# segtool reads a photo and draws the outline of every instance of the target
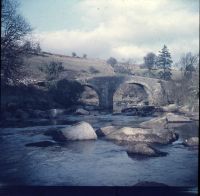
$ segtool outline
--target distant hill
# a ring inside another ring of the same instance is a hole
[[[25,71],[26,71],[28,75],[27,77],[32,79],[35,80],[44,80],[45,76],[39,69],[39,67],[40,67],[51,62],[51,61],[62,62],[63,68],[64,66],[64,71],[61,76],[67,79],[75,79],[79,77],[89,77],[92,75],[98,76],[113,75],[115,74],[113,69],[111,65],[107,64],[105,60],[95,59],[84,58],[78,57],[73,57],[44,52],[38,55],[36,55],[32,54],[29,58],[24,58],[25,67]]]

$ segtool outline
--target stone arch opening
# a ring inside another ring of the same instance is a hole
[[[134,106],[143,105],[151,105],[151,93],[147,87],[145,85],[138,83],[130,82],[132,83],[125,83],[121,84],[117,90],[115,92],[113,96],[113,110],[118,112],[119,111],[123,110],[122,109]]]
[[[80,100],[80,103],[86,106],[91,107],[89,106],[94,107],[99,107],[99,95],[97,90],[92,86],[88,85],[84,85],[83,88],[84,86],[84,90],[80,97],[79,102]]]

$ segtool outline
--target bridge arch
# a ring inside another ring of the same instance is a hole
[[[152,94],[151,92],[146,85],[136,82],[124,82],[118,87],[113,95],[113,110],[118,112],[125,108],[137,105],[151,105],[152,103]]]
[[[152,105],[153,103],[153,94],[152,89],[150,89],[148,85],[146,83],[140,82],[125,82],[128,84],[135,84],[141,86],[139,87],[143,87],[148,96],[148,105]]]
[[[100,98],[100,94],[98,90],[99,89],[97,89],[92,85],[88,84],[84,84],[82,85],[84,88],[84,90],[81,96],[80,100],[86,104],[89,105],[99,106]]]

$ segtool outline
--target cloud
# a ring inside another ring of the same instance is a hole
[[[193,9],[183,0],[172,1],[168,0],[157,0],[153,1],[145,0],[139,0],[135,1],[129,0],[86,0],[78,2],[75,13],[80,13],[80,28],[72,29],[66,29],[50,32],[40,32],[37,35],[41,41],[41,47],[45,50],[63,54],[71,54],[71,52],[75,52],[79,55],[86,53],[88,57],[99,58],[106,58],[113,56],[119,59],[124,58],[134,58],[141,62],[145,54],[152,51],[156,53],[166,44],[171,52],[172,56],[175,60],[181,55],[179,54],[190,51],[193,52],[198,52],[199,22],[199,12]]]

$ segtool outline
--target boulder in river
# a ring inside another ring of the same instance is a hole
[[[166,118],[167,122],[170,123],[183,123],[192,122],[190,118],[185,116],[173,114],[174,113],[167,113]]]
[[[170,104],[166,106],[163,106],[162,109],[164,112],[178,112],[179,108],[176,104]]]
[[[106,126],[108,127],[103,127],[96,130],[96,133],[98,137],[102,137],[107,135],[115,131],[116,131],[116,127],[114,126]]]
[[[67,140],[89,140],[93,139],[96,140],[97,138],[97,136],[94,130],[90,124],[86,122],[82,121],[74,125],[63,128],[60,130],[60,134]]]
[[[129,146],[128,151],[127,149],[127,153],[130,157],[134,157],[140,155],[138,156],[151,157],[166,156],[167,154],[166,152],[162,152],[150,146],[149,144],[145,143],[137,143],[137,144]]]
[[[174,132],[166,129],[161,130],[159,129],[151,129],[137,128],[125,127],[121,128],[113,126],[107,126],[109,127],[104,127],[97,130],[97,135],[106,137],[105,138],[105,139],[119,141],[138,142],[158,143],[161,144],[168,144],[173,142],[177,140],[178,139],[178,135]]]
[[[75,113],[75,114],[82,115],[89,115],[90,113],[90,112],[84,109],[80,108],[76,110]]]
[[[140,123],[140,124],[139,126],[143,128],[157,128],[161,129],[166,128],[167,124],[166,116],[162,117],[159,117],[151,119],[151,120]]]
[[[185,141],[182,143],[186,146],[191,147],[198,146],[199,144],[199,138],[197,137],[192,137],[188,139],[183,140]]]

